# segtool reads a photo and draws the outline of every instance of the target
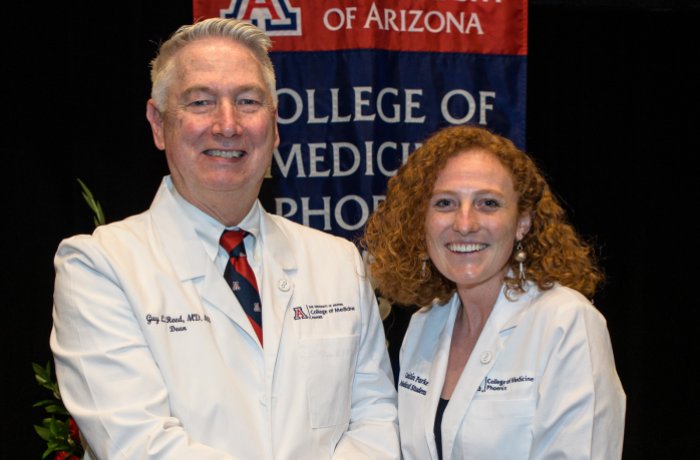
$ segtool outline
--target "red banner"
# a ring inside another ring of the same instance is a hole
[[[362,0],[352,1],[330,0],[193,0],[194,17],[234,17],[251,21],[274,36],[274,51],[315,51],[371,48],[398,51],[420,51],[520,55],[527,55],[527,9],[524,1],[504,0],[396,0],[392,1]]]

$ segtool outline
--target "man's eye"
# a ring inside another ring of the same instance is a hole
[[[241,98],[236,101],[236,107],[243,112],[253,112],[259,109],[262,105],[261,101],[257,99],[251,98]]]
[[[187,103],[186,107],[191,110],[197,112],[209,109],[213,105],[213,101],[206,99],[197,99],[199,100],[194,100]]]

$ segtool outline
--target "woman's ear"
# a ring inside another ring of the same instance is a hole
[[[529,211],[527,212],[523,212],[519,218],[517,223],[516,232],[516,240],[518,241],[522,240],[529,231],[531,227],[531,215]]]

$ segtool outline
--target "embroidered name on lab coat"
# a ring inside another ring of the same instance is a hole
[[[326,316],[352,312],[356,310],[354,306],[347,306],[342,303],[335,303],[333,304],[309,305],[292,307],[291,309],[294,320],[309,320],[324,319]]]
[[[429,383],[428,379],[422,377],[412,372],[406,372],[403,376],[399,382],[399,387],[405,388],[411,391],[418,393],[422,395],[426,395],[427,391],[427,387]]]
[[[520,375],[507,378],[499,378],[486,376],[480,385],[477,391],[485,393],[486,392],[503,392],[508,391],[510,387],[517,385],[528,384],[534,381],[534,377],[526,375]]]
[[[162,326],[167,327],[169,332],[180,332],[187,331],[186,323],[195,323],[204,321],[210,323],[212,322],[208,315],[202,315],[195,313],[190,313],[192,314],[175,316],[167,315],[157,315],[147,314],[145,317],[147,326]]]

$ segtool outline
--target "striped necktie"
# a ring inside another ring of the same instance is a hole
[[[263,343],[261,303],[256,279],[253,271],[248,262],[243,240],[247,233],[243,230],[225,230],[222,235],[220,241],[221,246],[226,250],[229,255],[229,262],[226,266],[224,277],[238,299],[244,310],[262,346]]]

